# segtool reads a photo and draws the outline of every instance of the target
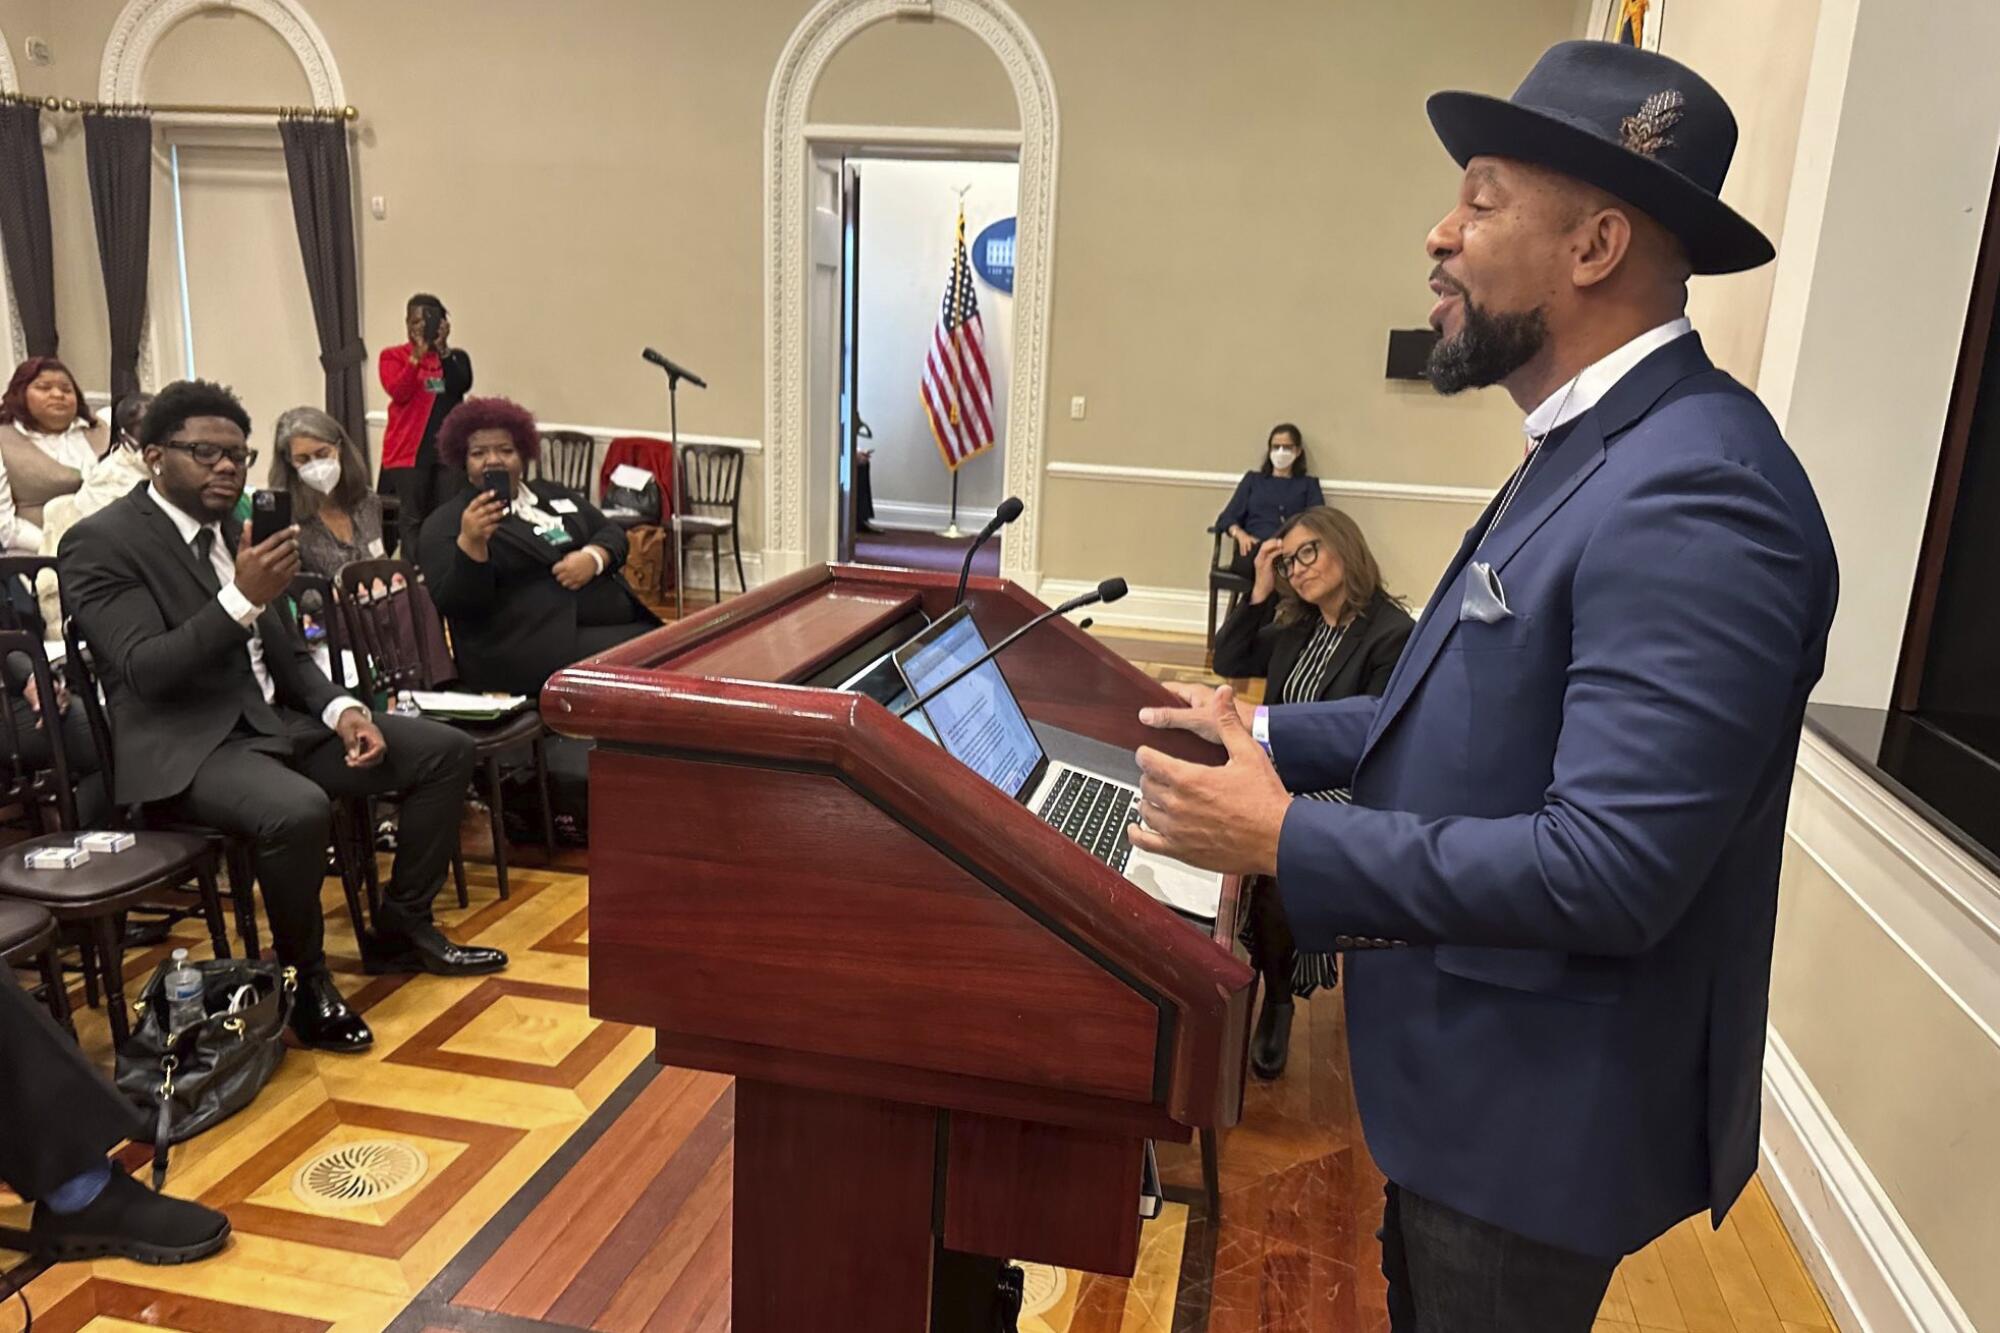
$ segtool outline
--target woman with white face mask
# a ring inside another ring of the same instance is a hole
[[[331,579],[344,564],[383,556],[381,499],[370,490],[367,466],[342,424],[320,409],[301,406],[283,413],[277,422],[269,485],[292,495],[293,520],[298,526],[302,571]]]
[[[1289,520],[1308,509],[1326,504],[1319,480],[1312,476],[1300,428],[1283,422],[1270,430],[1261,469],[1246,473],[1210,531],[1226,535],[1231,541],[1223,547],[1223,566],[1249,579],[1255,575],[1255,555],[1262,543],[1274,537]]]

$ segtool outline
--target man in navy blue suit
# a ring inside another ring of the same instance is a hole
[[[1581,41],[1552,48],[1510,100],[1443,92],[1428,104],[1434,127],[1464,172],[1457,205],[1428,236],[1439,344],[1429,374],[1441,392],[1500,384],[1526,415],[1526,458],[1452,558],[1383,696],[1251,711],[1223,690],[1182,689],[1187,708],[1148,710],[1147,723],[1200,731],[1228,747],[1226,766],[1198,766],[1142,750],[1143,800],[1133,843],[1219,870],[1274,875],[1301,950],[1331,948],[1340,934],[1408,941],[1350,959],[1346,993],[1356,1094],[1371,1151],[1390,1182],[1382,1236],[1394,1328],[1422,1333],[1585,1333],[1619,1258],[1702,1209],[1719,1222],[1755,1170],[1768,984],[1784,823],[1804,704],[1821,671],[1837,590],[1833,547],[1806,475],[1757,398],[1711,365],[1684,314],[1688,277],[1755,267],[1773,255],[1767,239],[1718,199],[1737,131],[1722,97],[1685,66],[1633,48]],[[1291,799],[1290,793],[1351,787],[1353,805]]]

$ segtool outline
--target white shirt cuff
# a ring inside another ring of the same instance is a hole
[[[1268,756],[1273,752],[1270,741],[1269,710],[1268,706],[1259,706],[1254,710],[1251,730],[1253,738],[1264,750]]]
[[[584,547],[585,552],[592,557],[597,567],[597,575],[602,576],[608,567],[604,554],[593,545]]]
[[[238,623],[247,628],[253,625],[263,608],[251,603],[232,582],[221,589],[216,597],[227,614]]]
[[[334,729],[339,718],[350,709],[359,709],[367,719],[372,719],[372,713],[362,702],[355,698],[343,695],[332,701],[322,713],[323,724],[330,729]]]

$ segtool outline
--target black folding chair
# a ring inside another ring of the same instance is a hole
[[[710,541],[717,603],[722,599],[721,539],[726,535],[732,548],[740,591],[748,591],[741,558],[739,531],[741,488],[745,457],[741,450],[730,446],[688,444],[675,447],[678,484],[674,489],[674,511],[671,518],[672,538],[675,545],[675,596],[677,620],[684,612],[684,557],[686,546],[706,536]]]
[[[541,436],[541,455],[534,465],[534,477],[551,481],[591,499],[591,484],[596,445],[595,438],[584,432],[569,430],[545,431]]]

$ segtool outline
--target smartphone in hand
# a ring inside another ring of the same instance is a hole
[[[496,498],[504,506],[511,504],[512,494],[512,480],[510,472],[504,468],[488,468],[482,474],[482,489]]]
[[[277,534],[292,526],[292,496],[286,491],[258,489],[252,495],[251,540],[253,545],[260,544]]]

